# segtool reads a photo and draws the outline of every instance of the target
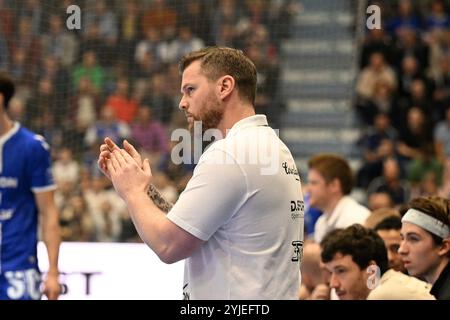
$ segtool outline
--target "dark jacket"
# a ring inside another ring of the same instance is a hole
[[[450,300],[450,261],[439,276],[437,280],[434,284],[430,292],[431,294],[435,296],[437,300]]]

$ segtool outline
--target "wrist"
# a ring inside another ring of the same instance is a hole
[[[134,192],[127,195],[124,199],[125,202],[128,207],[132,207],[136,204],[141,202],[143,199],[147,199],[147,191],[143,192]]]
[[[46,275],[48,277],[59,277],[59,273],[60,274],[58,270],[49,270]]]

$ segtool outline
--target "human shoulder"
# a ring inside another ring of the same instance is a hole
[[[27,128],[22,126],[19,127],[18,133],[19,137],[23,143],[27,143],[27,145],[32,146],[39,146],[47,150],[49,149],[49,145],[48,144],[43,136],[34,132]]]
[[[355,212],[360,213],[364,215],[368,215],[370,214],[370,210],[361,204],[351,197],[349,196],[344,196],[339,202],[337,206],[338,210],[341,212],[349,214],[353,216],[354,216]]]
[[[371,291],[366,300],[435,300],[434,296],[430,294],[431,285],[414,277],[406,275],[400,272],[391,269],[386,271],[380,280],[380,285]]]

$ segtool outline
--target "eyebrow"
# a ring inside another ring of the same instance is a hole
[[[401,232],[401,235],[402,237],[411,236],[411,235],[421,237],[421,235],[415,232],[407,232],[406,234],[402,234]]]

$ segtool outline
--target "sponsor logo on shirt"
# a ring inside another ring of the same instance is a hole
[[[0,188],[17,188],[18,186],[18,180],[17,178],[9,177],[0,177]]]
[[[292,262],[296,262],[301,261],[303,252],[303,241],[292,241],[292,245],[294,248],[294,253],[291,259]]]
[[[282,165],[283,169],[284,169],[286,174],[289,175],[294,175],[296,180],[299,181],[300,181],[300,178],[299,173],[297,169],[294,165],[289,166],[287,162],[283,162]]]
[[[299,218],[303,218],[304,216],[304,201],[302,200],[298,200],[294,201],[294,200],[290,202],[291,216],[292,220],[295,220]]]
[[[13,215],[14,211],[11,209],[7,210],[0,210],[0,221],[3,221],[11,219]]]

